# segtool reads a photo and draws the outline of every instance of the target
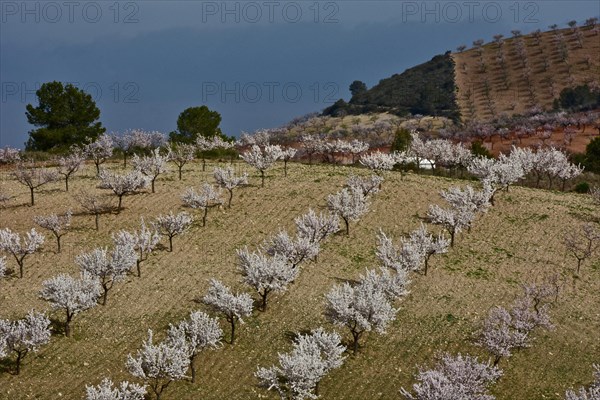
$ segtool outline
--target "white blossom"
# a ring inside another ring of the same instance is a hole
[[[6,274],[6,261],[5,257],[0,257],[0,279],[4,278]]]
[[[297,151],[297,149],[293,148],[289,147],[291,148],[286,148],[281,150],[280,155],[280,159],[284,161],[284,175],[287,176],[287,163],[296,155]]]
[[[14,321],[4,320],[0,320],[0,358],[5,357],[12,353],[16,353],[16,367],[15,374],[19,375],[22,359],[30,352],[37,352],[40,346],[47,344],[50,340],[51,335],[50,326],[50,321],[44,313],[38,313],[31,310],[25,318]]]
[[[211,279],[208,293],[202,299],[203,303],[209,306],[218,312],[224,314],[231,327],[231,338],[230,343],[233,344],[235,340],[235,325],[237,321],[244,323],[243,319],[251,315],[253,308],[253,301],[251,296],[247,293],[239,293],[233,294],[231,290],[221,282],[215,279]]]
[[[71,175],[78,171],[85,161],[84,155],[79,148],[73,147],[70,154],[65,157],[60,157],[58,160],[59,165],[57,171],[59,174],[64,176],[65,180],[66,191],[70,190],[69,189],[69,179]]]
[[[353,350],[355,354],[358,350],[359,341],[363,333],[374,330],[381,334],[385,333],[387,327],[396,317],[396,310],[391,303],[396,294],[404,294],[407,283],[405,274],[394,277],[386,275],[387,271],[382,271],[380,276],[373,272],[367,271],[366,275],[361,277],[360,283],[353,287],[347,282],[341,285],[335,285],[326,296],[327,301],[325,314],[328,320],[336,325],[345,326],[350,330],[353,338]]]
[[[187,348],[179,343],[171,343],[168,341],[164,341],[158,344],[153,344],[153,334],[152,330],[148,330],[148,339],[143,342],[142,348],[138,350],[135,357],[129,354],[126,365],[127,369],[132,375],[145,381],[150,387],[158,399],[168,384],[174,381],[183,379],[188,368],[190,361]]]
[[[110,172],[106,170],[101,170],[99,176],[100,182],[99,187],[105,189],[110,189],[118,198],[118,212],[121,212],[122,199],[125,195],[134,193],[148,186],[148,179],[138,171],[132,171],[122,175]]]
[[[339,217],[335,214],[323,214],[317,215],[311,208],[307,213],[295,219],[298,237],[307,238],[313,243],[318,243],[320,242],[329,236],[339,231]]]
[[[360,189],[365,197],[370,194],[374,194],[379,192],[381,185],[385,179],[378,175],[372,175],[368,177],[361,177],[353,175],[350,175],[347,180],[347,186],[350,188],[356,188]]]
[[[56,171],[45,168],[36,168],[34,163],[28,163],[18,162],[12,174],[18,182],[28,187],[30,191],[31,206],[35,205],[34,190],[45,184],[56,181],[58,177]]]
[[[171,161],[177,166],[179,179],[180,181],[182,178],[182,170],[185,165],[189,162],[194,161],[196,149],[194,145],[188,144],[180,143],[178,144],[171,144],[169,156],[169,161]]]
[[[224,149],[224,150],[232,148],[234,144],[226,141],[218,135],[211,138],[207,138],[203,136],[199,136],[196,140],[196,146],[201,153],[202,157],[202,171],[205,171],[206,162],[204,157],[206,151],[214,150],[219,149]]]
[[[344,220],[346,227],[346,234],[349,235],[349,225],[350,221],[356,221],[369,210],[369,204],[361,189],[353,187],[348,189],[344,188],[336,194],[328,196],[328,206],[330,210],[340,216]]]
[[[12,148],[7,146],[3,148],[0,148],[0,164],[11,164],[20,161],[20,150],[15,148]]]
[[[0,230],[0,250],[7,252],[13,255],[19,266],[19,275],[21,279],[23,276],[23,269],[25,257],[37,251],[43,243],[45,238],[33,228],[25,234],[22,242],[21,237],[18,233],[13,232],[8,228]]]
[[[209,208],[220,206],[223,203],[221,189],[207,183],[205,183],[198,194],[193,188],[188,188],[182,196],[182,201],[188,206],[194,209],[199,209],[203,210],[202,222],[202,226],[206,226],[206,219]]]
[[[414,395],[402,388],[401,393],[408,400],[460,399],[469,400],[494,400],[495,396],[488,394],[488,388],[501,377],[503,371],[486,363],[480,363],[476,357],[459,355],[453,356],[446,353],[434,368],[427,370],[422,367],[417,375],[418,383],[413,385]]]
[[[83,152],[85,156],[93,161],[96,167],[97,174],[100,174],[100,165],[104,163],[108,158],[112,156],[114,149],[114,144],[113,140],[110,136],[102,134],[95,141],[87,143],[83,148]]]
[[[319,252],[319,243],[311,241],[309,238],[301,236],[292,239],[286,231],[280,231],[279,233],[268,240],[263,246],[267,254],[271,256],[278,254],[283,255],[291,266],[295,268],[300,265],[303,261],[315,258]]]
[[[392,170],[396,162],[396,158],[393,154],[385,153],[379,151],[364,155],[360,158],[359,162],[363,165],[379,174],[383,171],[388,170]]]
[[[64,215],[51,214],[47,216],[38,216],[34,217],[34,222],[41,227],[49,230],[53,233],[57,240],[58,253],[62,252],[61,251],[61,237],[65,235],[70,226],[72,218],[72,211],[68,210]]]
[[[65,335],[69,337],[71,332],[70,325],[73,317],[79,313],[97,305],[97,300],[100,295],[101,288],[97,280],[93,277],[86,274],[82,274],[80,279],[76,279],[66,274],[61,274],[43,282],[40,294],[41,298],[51,303],[52,309],[55,310],[59,309],[64,310],[66,315],[65,326]]]
[[[264,187],[265,171],[271,168],[276,161],[281,157],[281,148],[276,145],[269,145],[265,146],[263,151],[258,145],[253,145],[250,150],[241,154],[240,157],[250,165],[257,169],[261,174],[261,186]]]
[[[143,156],[141,157],[136,154],[132,159],[132,163],[134,170],[138,171],[149,179],[151,183],[151,189],[152,193],[155,193],[155,182],[158,176],[169,171],[167,165],[170,158],[169,154],[161,155],[160,149],[156,147],[152,152],[150,156]]]
[[[128,271],[136,264],[137,256],[133,247],[129,245],[116,245],[109,255],[107,248],[98,248],[88,253],[84,253],[76,257],[75,262],[81,268],[81,272],[97,279],[104,290],[102,304],[105,305],[108,293],[115,283],[124,280]]]
[[[320,381],[329,371],[340,367],[344,360],[343,353],[346,349],[341,343],[341,337],[336,333],[329,333],[319,328],[308,334],[298,334],[294,342],[291,353],[279,354],[279,366],[273,366],[269,368],[259,368],[255,375],[268,390],[276,390],[280,395],[282,399],[292,398],[297,400],[318,398],[317,387]]]
[[[529,330],[519,330],[514,327],[513,318],[510,312],[502,307],[493,307],[490,311],[486,319],[477,344],[488,350],[491,354],[495,356],[494,365],[497,365],[502,357],[510,357],[513,349],[530,347]]]
[[[141,218],[141,226],[139,231],[134,231],[131,233],[124,230],[119,231],[116,235],[113,235],[113,241],[116,246],[132,247],[137,253],[137,257],[136,264],[138,277],[141,277],[141,263],[146,260],[149,254],[153,251],[160,241],[160,236],[157,230],[148,228],[143,218]]]
[[[216,182],[220,187],[224,188],[228,191],[229,195],[228,202],[228,208],[231,208],[231,204],[233,196],[233,189],[248,184],[248,176],[246,172],[239,176],[236,176],[233,168],[230,164],[224,168],[215,167],[214,172],[214,178]]]
[[[573,390],[568,390],[565,394],[565,400],[596,400],[600,399],[600,365],[594,365],[594,381],[587,390],[582,387],[576,392]]]
[[[193,221],[193,219],[191,215],[185,212],[181,212],[177,214],[171,212],[167,215],[160,215],[152,224],[154,228],[162,235],[169,237],[170,252],[173,250],[172,241],[173,237],[182,234],[189,229]]]
[[[106,378],[105,377],[99,385],[91,386],[86,385],[86,400],[143,400],[146,393],[146,387],[126,381],[122,382],[116,387],[110,379]]]
[[[259,251],[251,252],[246,248],[242,250],[237,250],[237,254],[240,261],[240,267],[243,277],[244,282],[258,291],[262,300],[262,310],[265,311],[267,306],[267,296],[272,292],[283,292],[287,290],[287,286],[293,282],[298,276],[299,269],[292,266],[283,255],[279,254],[272,256],[266,255]]]
[[[198,354],[203,350],[210,347],[215,348],[219,346],[223,335],[223,332],[219,325],[218,320],[209,316],[205,313],[198,311],[190,313],[189,318],[179,322],[179,325],[170,325],[168,333],[168,341],[175,347],[180,347],[185,349],[189,358],[189,363],[192,374],[192,384],[196,381],[196,373],[195,360]]]

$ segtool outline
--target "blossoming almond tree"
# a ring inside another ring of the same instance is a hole
[[[260,367],[254,375],[260,380],[262,386],[270,390],[276,390],[280,395],[282,399],[290,398],[297,399],[318,399],[318,385],[322,378],[332,370],[340,367],[344,360],[343,353],[346,349],[341,343],[341,338],[336,332],[328,333],[321,327],[308,334],[297,334],[293,344],[293,350],[289,353],[279,354],[279,366],[273,366],[269,368]]]
[[[113,173],[106,170],[101,170],[99,177],[100,181],[99,187],[105,189],[110,189],[118,198],[118,207],[117,212],[120,213],[122,206],[122,198],[126,195],[134,193],[148,186],[148,179],[138,171],[132,171],[122,175]]]
[[[192,375],[191,382],[196,383],[196,369],[195,362],[196,358],[202,350],[210,347],[215,348],[219,346],[223,335],[223,331],[220,327],[217,319],[209,317],[206,313],[196,311],[190,313],[190,317],[180,322],[176,325],[170,325],[167,340],[175,347],[181,347],[185,349],[189,358],[189,363]]]
[[[156,229],[149,229],[145,223],[143,218],[141,218],[141,226],[139,231],[130,232],[123,230],[119,231],[116,235],[113,235],[113,241],[116,246],[132,247],[137,253],[136,268],[138,277],[141,277],[141,263],[146,260],[151,252],[153,251],[160,241],[160,235]]]
[[[216,311],[225,315],[226,319],[230,324],[231,330],[231,335],[230,344],[234,344],[235,338],[235,334],[236,322],[244,323],[243,319],[251,315],[253,308],[253,301],[251,297],[248,293],[239,293],[233,294],[230,288],[226,286],[221,282],[215,279],[211,279],[208,293],[202,299],[203,303],[209,306]]]
[[[155,181],[159,175],[169,171],[167,165],[170,158],[170,154],[162,155],[159,148],[152,150],[151,155],[141,157],[136,154],[131,161],[134,169],[139,172],[150,180],[152,193],[155,193]]]
[[[413,385],[414,395],[403,388],[400,393],[408,400],[456,399],[483,400],[495,400],[494,396],[488,394],[488,388],[501,377],[502,371],[496,367],[479,361],[476,357],[459,355],[455,356],[445,353],[434,368],[427,370],[422,367],[416,377],[419,382]]]
[[[96,278],[86,274],[82,274],[80,278],[76,279],[66,274],[61,274],[53,278],[47,280],[42,283],[42,289],[39,296],[50,303],[53,310],[64,310],[65,314],[65,319],[64,328],[65,336],[69,337],[71,333],[71,324],[73,317],[81,312],[93,307],[97,305],[97,300],[101,292],[101,287]]]
[[[159,234],[167,236],[169,240],[169,251],[172,252],[173,248],[172,241],[175,236],[180,235],[187,231],[193,222],[192,216],[185,212],[181,212],[177,214],[169,213],[170,214],[158,216],[152,225],[159,233]]]
[[[67,233],[71,223],[72,215],[71,209],[69,210],[63,215],[51,214],[47,216],[38,216],[34,217],[34,222],[41,227],[49,230],[53,233],[57,240],[57,252],[60,253],[61,251],[61,237]]]
[[[349,222],[357,220],[369,210],[369,204],[361,189],[354,187],[349,188],[345,188],[336,194],[328,196],[328,207],[332,212],[337,214],[343,219],[346,227],[346,234],[349,235]]]
[[[281,157],[281,148],[276,145],[269,145],[265,146],[263,151],[258,145],[253,145],[250,150],[241,154],[240,157],[250,165],[257,169],[261,175],[261,187],[264,187],[265,172],[272,167],[277,160]]]
[[[65,179],[65,183],[66,191],[69,191],[69,180],[72,174],[78,171],[85,161],[84,155],[80,149],[76,147],[71,148],[71,153],[66,156],[58,158],[59,165],[57,169],[58,174],[62,175]]]
[[[14,321],[4,320],[0,320],[0,359],[14,353],[16,354],[15,370],[14,374],[19,375],[21,367],[22,361],[29,352],[37,352],[40,346],[47,344],[50,340],[51,335],[50,326],[50,321],[44,313],[38,313],[31,310],[25,318]]]
[[[202,226],[206,226],[206,221],[208,209],[219,206],[223,203],[221,196],[221,189],[207,183],[205,183],[201,188],[200,192],[197,193],[193,188],[188,188],[182,196],[183,202],[188,206],[194,209],[199,209],[203,210],[202,221]]]
[[[294,268],[288,262],[284,255],[278,254],[271,256],[266,255],[259,251],[251,252],[246,248],[237,252],[240,263],[240,267],[243,277],[245,283],[257,290],[261,297],[262,301],[261,310],[265,311],[267,307],[267,301],[268,295],[272,292],[285,292],[287,288],[297,277],[299,272],[299,268]]]
[[[229,195],[228,202],[228,208],[231,208],[231,204],[233,196],[233,189],[248,184],[248,176],[246,172],[239,176],[236,176],[233,167],[230,165],[223,168],[216,167],[214,170],[214,178],[216,182],[220,187],[224,188],[228,191]]]
[[[56,181],[58,177],[56,171],[45,168],[36,168],[32,162],[28,163],[18,162],[12,174],[18,182],[28,187],[30,191],[31,206],[35,205],[34,191],[45,184]]]
[[[148,339],[143,342],[142,348],[138,350],[135,356],[129,354],[126,365],[127,369],[132,375],[145,381],[155,395],[156,400],[160,400],[163,391],[174,381],[181,380],[184,378],[190,362],[189,355],[187,348],[179,343],[173,343],[169,341],[164,341],[157,344],[153,344],[153,334],[152,330],[148,330]]]
[[[126,381],[121,382],[117,387],[109,378],[104,378],[101,383],[95,386],[90,386],[86,385],[86,400],[143,400],[147,392],[146,387]]]
[[[107,297],[109,290],[113,287],[115,283],[124,280],[128,271],[136,264],[137,258],[134,248],[129,245],[117,245],[109,255],[107,248],[98,248],[88,253],[84,253],[76,257],[75,261],[81,269],[82,273],[90,275],[98,280],[103,290],[102,305],[106,305]]]
[[[21,236],[17,233],[12,232],[8,227],[4,229],[0,230],[0,250],[7,252],[13,255],[19,267],[19,277],[22,279],[23,275],[24,259],[29,255],[34,253],[40,248],[44,241],[44,236],[40,234],[33,228],[28,232],[27,232],[21,243]]]

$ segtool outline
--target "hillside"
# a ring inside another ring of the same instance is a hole
[[[492,42],[484,44],[482,40],[471,49],[456,53],[435,56],[429,61],[382,80],[378,84],[364,92],[356,94],[348,103],[341,100],[323,111],[324,115],[360,114],[386,112],[400,116],[415,114],[447,117],[455,120],[460,117],[463,122],[474,120],[487,123],[503,115],[522,114],[534,108],[550,110],[563,89],[585,84],[595,87],[599,87],[600,67],[600,25],[579,27],[520,35],[505,39],[500,36]]]
[[[600,360],[598,297],[600,290],[600,265],[597,259],[584,264],[580,277],[573,276],[575,261],[565,255],[562,238],[567,230],[600,214],[600,209],[589,196],[514,187],[496,196],[496,205],[477,220],[471,233],[459,234],[455,247],[445,256],[433,256],[427,277],[413,273],[409,296],[397,302],[398,316],[383,337],[371,331],[357,357],[349,355],[341,368],[330,373],[320,384],[320,396],[329,400],[399,399],[399,388],[412,386],[418,366],[432,366],[434,355],[443,351],[468,353],[488,359],[484,351],[473,344],[473,335],[491,306],[510,304],[521,292],[520,283],[539,281],[552,274],[559,274],[563,290],[550,312],[555,331],[536,331],[533,345],[500,362],[505,375],[492,389],[498,400],[539,399],[562,399],[565,389],[591,382],[592,364]],[[240,281],[235,250],[247,245],[253,248],[281,228],[294,230],[294,219],[309,209],[324,210],[327,196],[341,188],[350,172],[367,174],[363,168],[291,163],[285,179],[281,166],[269,171],[265,189],[258,187],[260,179],[253,170],[248,170],[252,186],[236,191],[232,209],[210,209],[206,228],[196,223],[189,233],[174,239],[174,251],[159,250],[144,263],[142,278],[131,276],[113,288],[106,306],[98,306],[75,317],[73,338],[56,335],[39,353],[27,355],[19,377],[6,373],[7,364],[0,365],[0,399],[82,399],[86,384],[98,384],[105,376],[117,381],[134,379],[125,370],[127,355],[137,350],[151,328],[160,341],[169,325],[180,320],[192,310],[208,310],[194,299],[205,294],[211,277],[259,297]],[[285,294],[274,296],[267,312],[256,312],[238,328],[236,343],[199,354],[198,383],[173,382],[161,397],[167,400],[279,398],[259,387],[253,374],[259,366],[276,364],[278,352],[290,351],[292,334],[322,326],[334,329],[323,317],[324,296],[334,284],[355,279],[368,268],[376,267],[375,234],[380,227],[396,240],[418,226],[430,203],[442,204],[438,190],[467,183],[446,178],[408,174],[402,181],[397,173],[389,173],[380,193],[373,197],[371,211],[352,227],[350,236],[334,235],[323,247],[317,261],[305,265],[300,276]],[[63,253],[55,254],[55,243],[49,233],[43,251],[26,259],[24,279],[11,278],[0,280],[0,317],[20,318],[31,309],[50,310],[38,296],[42,281],[63,272],[75,275],[79,272],[73,260],[79,253],[110,244],[112,232],[138,227],[140,216],[150,219],[169,210],[184,211],[179,197],[187,187],[212,180],[212,162],[203,173],[198,162],[185,167],[182,182],[172,172],[158,178],[155,195],[148,192],[124,198],[121,215],[102,215],[97,233],[91,216],[81,214],[79,206],[59,183],[49,185],[37,195],[35,208],[27,206],[28,191],[9,178],[7,170],[1,170],[0,189],[14,197],[0,213],[0,226],[21,232],[34,226],[33,216],[74,209],[73,231],[63,238]],[[83,189],[108,193],[97,189],[93,166],[88,166],[71,181],[71,194]],[[237,172],[246,171],[246,165],[236,164]],[[349,332],[337,327],[347,341]],[[120,164],[112,163],[110,169],[122,169]],[[220,319],[227,336],[226,322]],[[56,311],[52,318],[64,317]]]
[[[400,116],[420,114],[425,115],[442,116],[454,119],[458,118],[458,110],[455,99],[454,67],[452,58],[449,53],[442,55],[437,55],[427,62],[409,69],[400,74],[396,74],[391,77],[382,80],[372,88],[356,95],[347,103],[341,101],[326,109],[322,114],[335,116],[342,112],[349,114],[363,114],[375,112],[387,112]]]
[[[584,84],[598,85],[600,74],[600,25],[529,34],[504,40],[503,39],[452,55],[456,66],[455,79],[458,91],[457,98],[463,120],[489,121],[502,115],[522,114],[533,108],[551,109],[554,101],[563,89]]]

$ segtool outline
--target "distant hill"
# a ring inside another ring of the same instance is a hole
[[[475,120],[482,121],[490,121],[504,115],[522,114],[532,109],[551,109],[563,89],[585,84],[596,88],[600,79],[600,24],[585,26],[520,35],[517,31],[513,31],[514,37],[505,40],[499,36],[491,43],[475,45],[473,49],[452,54],[455,66],[455,80],[458,92],[457,99],[463,121]]]
[[[380,81],[377,85],[366,91],[357,94],[347,103],[341,100],[325,110],[324,115],[338,116],[344,114],[363,114],[377,112],[386,112],[401,116],[412,114],[443,116],[454,119],[459,118],[459,110],[455,99],[454,62],[450,52],[443,55],[437,55],[427,62],[411,68],[400,74],[396,74]]]
[[[563,89],[586,84],[593,88],[600,88],[600,27],[597,23],[579,27],[575,26],[565,29],[556,29],[545,32],[538,31],[525,35],[513,30],[513,38],[504,39],[502,35],[496,35],[493,42],[486,43],[482,40],[476,40],[472,49],[435,56],[429,61],[382,80],[372,88],[355,94],[348,103],[342,99],[323,111],[323,115],[336,116],[376,113],[389,113],[401,116],[411,114],[441,116],[465,122],[473,120],[488,122],[501,117],[525,113],[533,109],[550,110]]]

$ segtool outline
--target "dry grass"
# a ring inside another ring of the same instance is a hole
[[[410,295],[399,303],[398,317],[385,337],[370,333],[358,357],[348,356],[345,365],[323,380],[320,390],[323,399],[398,399],[398,389],[411,385],[418,365],[430,365],[436,352],[444,351],[469,353],[486,357],[482,350],[472,344],[472,333],[491,306],[509,304],[520,292],[519,284],[559,272],[566,286],[551,312],[557,330],[537,333],[534,346],[500,362],[505,374],[493,390],[499,400],[538,399],[560,399],[566,388],[591,381],[592,363],[600,361],[598,330],[600,323],[600,263],[597,258],[583,267],[580,279],[573,276],[573,261],[566,258],[560,238],[567,229],[600,214],[600,208],[587,196],[512,187],[510,192],[498,195],[497,206],[481,217],[470,234],[459,235],[456,247],[446,256],[434,258],[429,276],[413,275]],[[99,306],[76,317],[73,338],[54,335],[50,344],[26,358],[21,376],[0,373],[0,399],[81,399],[85,384],[96,384],[104,377],[120,380],[131,379],[124,367],[127,354],[135,351],[151,328],[162,338],[169,322],[176,322],[192,310],[204,308],[192,300],[206,291],[210,277],[216,277],[237,288],[243,289],[236,267],[235,248],[257,245],[280,228],[293,229],[293,219],[310,208],[324,209],[327,194],[337,191],[352,168],[291,164],[288,178],[283,177],[282,167],[270,172],[265,189],[253,186],[236,191],[232,210],[210,210],[206,228],[196,226],[185,236],[174,238],[174,252],[158,251],[145,264],[142,279],[132,277],[114,287],[106,307]],[[165,399],[222,399],[277,398],[257,386],[253,374],[258,365],[269,365],[277,361],[277,352],[290,350],[291,333],[327,325],[323,316],[324,294],[340,279],[355,279],[365,268],[375,266],[375,231],[380,227],[396,238],[417,227],[429,204],[440,201],[437,191],[451,185],[466,183],[443,178],[408,175],[404,181],[391,173],[373,202],[372,211],[351,227],[351,237],[335,236],[324,245],[318,262],[305,265],[302,273],[286,295],[273,297],[267,313],[256,312],[240,329],[236,345],[207,352],[200,357],[198,383],[176,382],[165,391]],[[102,215],[100,232],[93,230],[93,216],[76,215],[72,232],[63,238],[63,254],[54,254],[55,244],[49,237],[43,251],[26,259],[24,279],[11,278],[0,281],[0,317],[21,318],[29,309],[46,310],[50,307],[37,297],[42,281],[61,272],[78,273],[73,257],[98,245],[109,245],[111,232],[137,226],[140,215],[149,219],[159,214],[183,209],[179,197],[186,187],[211,179],[210,164],[204,174],[196,163],[187,167],[181,183],[173,172],[157,180],[157,194],[144,193],[124,198],[124,211],[119,215]],[[0,189],[16,197],[0,210],[0,225],[21,232],[34,226],[32,216],[79,207],[59,183],[48,186],[37,196],[35,208],[27,207],[28,193],[3,172]],[[72,181],[73,192],[96,185],[90,166]],[[252,174],[252,184],[260,181]]]
[[[570,29],[558,30],[564,37],[564,43],[568,52],[568,58],[564,62],[561,52],[561,45],[555,39],[555,31],[543,32],[539,44],[533,35],[525,35],[521,38],[524,42],[527,55],[523,57],[516,51],[516,39],[507,39],[502,47],[507,62],[504,70],[497,58],[499,48],[496,43],[490,43],[483,46],[482,58],[486,68],[482,71],[478,53],[476,49],[453,54],[455,65],[455,79],[458,90],[457,99],[463,120],[489,121],[502,114],[522,114],[537,105],[550,110],[553,102],[564,88],[575,86],[598,81],[600,74],[600,32],[589,27],[580,27],[583,36],[581,47],[574,31]],[[524,75],[526,68],[524,60],[529,63],[531,86]],[[545,68],[545,59],[548,64]]]

